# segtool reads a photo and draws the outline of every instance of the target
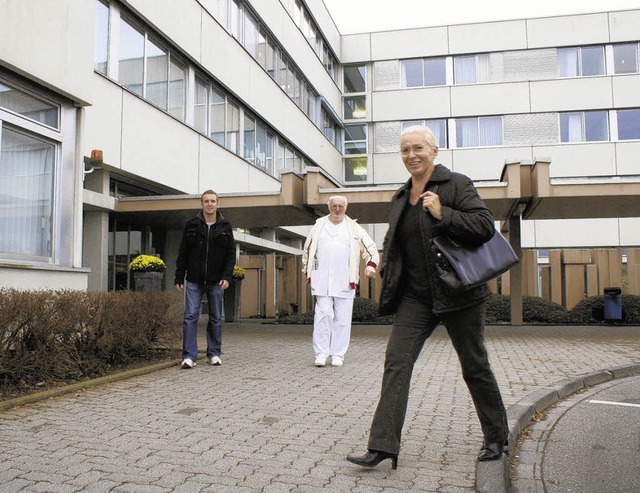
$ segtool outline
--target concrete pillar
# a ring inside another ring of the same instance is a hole
[[[511,325],[517,326],[521,326],[523,322],[522,294],[523,288],[522,276],[523,262],[518,263],[510,269],[510,298],[511,320]],[[518,258],[522,260],[521,235],[521,220],[520,216],[511,216],[509,219],[509,241]]]
[[[83,251],[82,262],[84,266],[89,267],[91,271],[88,276],[88,290],[93,291],[108,291],[108,250],[109,228],[109,213],[105,211],[88,211],[83,213]]]
[[[265,255],[265,294],[266,298],[265,305],[265,318],[275,318],[277,314],[275,282],[276,276],[276,257],[275,253],[269,253]]]

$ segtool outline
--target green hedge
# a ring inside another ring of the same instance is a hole
[[[166,293],[135,292],[25,291],[2,289],[0,293],[0,392],[27,391],[34,386],[46,386],[60,382],[76,381],[103,375],[112,368],[156,357],[159,350],[166,350],[168,342],[180,336],[181,308],[174,295]]]
[[[604,301],[603,296],[590,297],[582,301],[570,311],[558,304],[537,297],[523,296],[523,319],[525,324],[566,325],[593,325],[614,323],[632,325],[640,325],[640,296],[628,295],[623,295],[621,299],[622,307],[622,320],[616,321],[604,320]],[[352,319],[354,323],[375,324],[393,324],[393,316],[378,317],[378,305],[372,300],[360,298],[356,298],[354,302],[353,315]],[[501,295],[491,295],[486,304],[486,324],[506,324],[510,322],[510,297]],[[308,314],[287,316],[279,318],[277,323],[290,324],[313,324],[313,312]]]

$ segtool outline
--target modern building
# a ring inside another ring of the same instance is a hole
[[[621,285],[626,292],[640,294],[640,10],[635,10],[389,31],[341,36],[321,0],[57,0],[53,2],[0,1],[0,287],[109,290],[130,288],[129,261],[139,253],[159,254],[170,267],[165,283],[170,286],[182,224],[199,208],[199,195],[208,188],[220,193],[220,208],[237,229],[239,263],[250,270],[243,292],[244,314],[267,316],[308,304],[296,261],[307,227],[326,210],[327,197],[337,193],[349,196],[349,214],[367,224],[381,245],[389,197],[408,176],[397,154],[401,128],[413,124],[428,125],[438,137],[441,163],[470,176],[522,257],[522,265],[494,289],[544,296],[569,306],[587,294],[601,293],[605,285]],[[373,285],[364,287],[365,294],[376,293]]]

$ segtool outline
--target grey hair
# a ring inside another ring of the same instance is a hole
[[[348,202],[346,196],[336,195],[335,196],[331,196],[326,204],[330,207],[332,201],[333,201],[336,199],[340,199],[344,201],[345,206],[348,206]]]
[[[405,135],[411,133],[422,133],[429,144],[437,148],[437,142],[435,136],[433,132],[429,127],[421,125],[413,125],[402,129],[400,136],[401,139]]]

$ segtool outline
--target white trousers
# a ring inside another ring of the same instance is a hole
[[[343,358],[348,348],[350,340],[351,322],[354,298],[342,298],[326,296],[316,296],[314,319],[313,342],[313,349],[316,357],[323,356],[336,356]]]

